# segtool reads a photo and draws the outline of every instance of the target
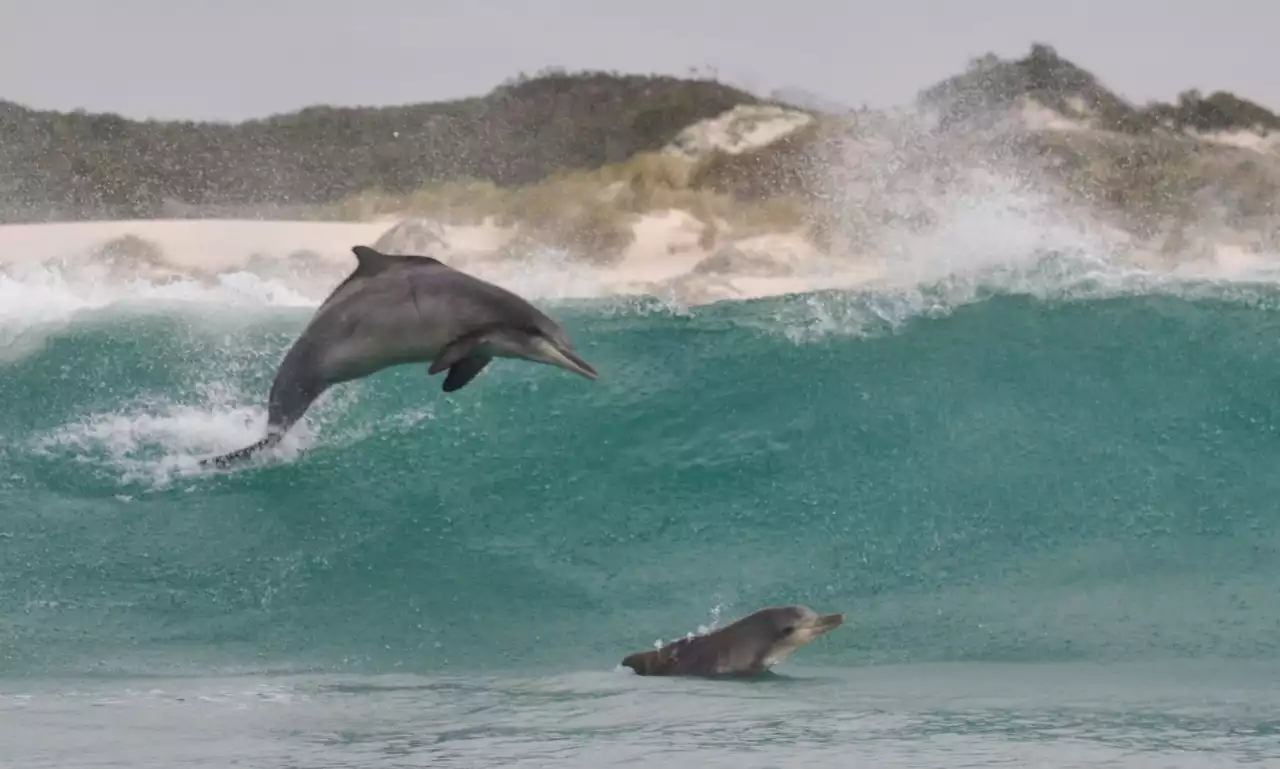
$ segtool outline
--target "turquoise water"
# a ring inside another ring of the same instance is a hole
[[[962,303],[921,292],[830,292],[681,309],[639,299],[546,303],[602,377],[593,383],[545,366],[499,361],[466,390],[446,396],[424,366],[405,366],[335,390],[280,453],[229,473],[198,472],[195,460],[257,438],[273,368],[311,309],[139,303],[78,313],[0,363],[0,744],[14,766],[852,766],[1224,766],[1280,757],[1280,289],[1199,283],[1120,291],[974,291]],[[847,614],[847,623],[756,683],[641,679],[615,668],[624,654],[784,601]]]

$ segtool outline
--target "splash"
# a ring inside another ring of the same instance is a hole
[[[804,344],[831,336],[888,333],[917,317],[937,317],[996,294],[1022,294],[1053,301],[1158,292],[1176,294],[1248,291],[1280,282],[1280,257],[1223,247],[1204,258],[1168,263],[1145,251],[1129,234],[1049,192],[1031,170],[979,156],[924,131],[911,118],[887,130],[887,147],[854,146],[822,171],[844,222],[826,253],[792,233],[776,233],[737,241],[749,254],[737,261],[684,244],[687,215],[657,215],[640,227],[647,240],[616,265],[585,264],[562,250],[531,247],[497,256],[480,251],[449,253],[445,261],[545,304],[588,299],[604,305],[601,312],[693,318],[709,305],[778,298],[768,313],[746,311],[734,321]],[[118,313],[185,314],[208,326],[231,328],[257,318],[316,306],[351,269],[349,244],[387,235],[388,223],[157,221],[0,226],[0,362],[24,359],[74,323],[95,323]],[[473,226],[455,238],[440,226],[444,238],[475,245],[502,241]],[[711,263],[730,266],[727,275],[705,268]]]

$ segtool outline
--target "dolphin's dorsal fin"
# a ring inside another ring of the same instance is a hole
[[[358,265],[354,274],[363,277],[369,277],[380,273],[394,266],[417,263],[422,264],[444,264],[437,259],[425,256],[385,254],[367,246],[357,245],[352,247],[352,252],[357,257]]]
[[[375,276],[397,265],[445,266],[443,262],[431,257],[395,255],[382,253],[373,248],[357,244],[351,248],[358,261],[356,268],[340,283],[335,287],[321,305],[321,310],[326,306],[348,286],[354,281]]]

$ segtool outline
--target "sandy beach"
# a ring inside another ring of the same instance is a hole
[[[690,305],[729,299],[745,299],[852,284],[875,278],[879,273],[873,263],[835,263],[797,234],[773,234],[751,237],[711,250],[698,246],[699,223],[688,213],[674,210],[638,218],[634,240],[614,265],[589,264],[545,249],[522,254],[505,248],[512,233],[494,225],[452,226],[409,219],[406,224],[438,234],[440,240],[425,248],[421,240],[391,232],[401,220],[394,218],[363,222],[315,222],[235,220],[148,220],[0,225],[0,267],[7,272],[56,268],[65,276],[88,270],[99,280],[122,275],[148,283],[182,280],[208,281],[236,273],[295,278],[293,287],[316,302],[354,265],[350,247],[382,243],[387,252],[427,254],[473,274],[538,298],[587,298],[652,295]],[[134,242],[111,253],[107,245],[125,238]],[[149,244],[142,255],[137,243]]]

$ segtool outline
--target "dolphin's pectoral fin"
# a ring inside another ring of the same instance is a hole
[[[475,354],[461,360],[451,366],[443,384],[443,392],[452,392],[462,388],[478,375],[488,364],[492,360],[492,356]]]
[[[443,347],[433,361],[428,372],[430,376],[451,368],[464,359],[470,357],[476,350],[482,340],[482,336],[473,334],[461,337]]]

